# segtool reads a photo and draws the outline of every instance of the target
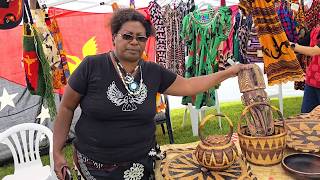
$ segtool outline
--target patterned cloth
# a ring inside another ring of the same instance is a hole
[[[297,30],[299,31],[301,31],[299,30],[303,28],[307,26],[305,24],[305,20],[304,5],[303,4],[299,4],[299,8],[298,11],[294,17],[296,22],[297,22]]]
[[[311,30],[315,27],[320,24],[320,0],[313,0],[313,2],[309,10],[305,12],[305,19],[306,25],[309,30]]]
[[[184,14],[183,18],[184,17],[189,14],[189,13],[194,11],[196,7],[195,4],[194,0],[188,0],[186,8],[187,8],[187,12],[186,10]],[[187,45],[185,43],[185,57],[189,56],[188,55],[189,49]]]
[[[298,40],[298,44],[306,46],[309,46],[310,44],[310,33],[308,33],[306,27],[302,27],[300,30],[299,35],[300,39]],[[306,73],[306,69],[309,64],[311,61],[311,57],[306,55],[297,53],[297,58],[300,64],[302,69],[303,69],[304,73]],[[305,85],[305,81],[295,81],[294,84],[294,89],[297,90],[304,90]],[[304,34],[303,32],[304,30]]]
[[[258,35],[256,29],[256,27],[254,27],[254,23],[249,34],[249,38],[247,44],[247,59],[248,63],[263,63],[263,54],[261,45],[259,41]]]
[[[250,16],[246,17],[244,16],[239,12],[238,16],[237,14],[238,25],[239,27],[237,31],[237,37],[236,37],[239,41],[239,50],[241,58],[240,57],[240,62],[245,64],[249,63],[247,60],[247,50],[250,33],[250,32],[252,25],[252,17]]]
[[[279,10],[278,9],[277,13],[280,19],[282,26],[284,29],[286,34],[289,41],[292,42],[296,43],[298,39],[298,34],[296,30],[296,27],[293,15],[293,12],[291,11],[287,2],[282,0],[281,3]]]
[[[251,14],[256,25],[260,43],[261,43],[264,55],[263,54],[264,64],[264,68],[268,78],[268,82],[269,86],[290,81],[303,80],[303,71],[293,51],[290,47],[289,42],[284,31],[282,27],[279,19],[276,13],[274,4],[274,0],[240,0],[240,6],[245,14]]]
[[[188,78],[198,76],[205,75],[217,72],[218,68],[218,64],[216,58],[218,55],[218,48],[221,42],[227,39],[230,31],[231,23],[231,10],[227,7],[221,7],[217,12],[210,8],[206,11],[203,12],[198,9],[190,13],[184,17],[183,22],[183,29],[181,35],[186,41],[186,43],[189,49],[189,54],[188,59],[186,63],[186,70],[185,77]],[[211,87],[207,92],[203,93],[199,93],[196,97],[183,97],[182,104],[193,103],[198,109],[204,106],[215,106],[215,89]]]
[[[233,28],[234,28],[233,45],[233,53],[235,60],[241,63],[245,63],[244,62],[242,55],[240,53],[240,40],[238,38],[240,22],[241,15],[239,11],[235,17],[235,22]]]
[[[218,53],[221,55],[216,58],[220,57],[219,62],[218,60],[219,66],[219,70],[217,71],[224,70],[231,65],[228,63],[228,59],[230,59],[234,61],[234,62],[237,61],[234,57],[233,52],[233,40],[235,32],[234,25],[235,18],[239,11],[238,10],[238,6],[236,5],[232,5],[234,6],[229,6],[229,10],[230,9],[232,13],[231,17],[231,21],[232,27],[230,28],[230,32],[228,37],[227,40],[222,43],[222,53]]]
[[[239,62],[246,64],[250,63],[254,63],[263,62],[262,53],[262,48],[258,39],[258,36],[256,32],[256,29],[253,24],[252,20],[252,16],[244,16],[239,12],[236,18],[236,22],[238,29],[237,28],[237,33],[235,38],[238,39],[240,56],[238,56]]]
[[[181,23],[184,15],[188,10],[187,4],[181,2],[175,9],[171,9],[170,5],[166,5],[165,7],[161,8],[161,6],[154,1],[150,1],[148,8],[149,12],[150,12],[151,20],[156,30],[156,62],[161,65],[170,70],[184,77],[185,69],[185,47],[184,42],[179,35],[182,28],[182,24]]]
[[[313,56],[311,61],[308,67],[307,66],[306,79],[306,84],[313,87],[318,88],[320,88],[320,55],[315,55],[317,56]],[[313,29],[310,36],[311,41],[310,44],[311,47],[318,45],[319,45],[320,41],[320,27],[318,24],[318,27]]]
[[[33,23],[32,14],[29,7],[27,0],[25,3],[24,13],[23,34],[23,59],[22,61],[24,65],[26,75],[27,87],[31,94],[35,95],[39,95],[43,97],[46,101],[49,111],[50,117],[54,119],[56,114],[56,106],[54,98],[52,82],[52,78],[50,68],[50,61],[48,61],[48,57],[55,55],[53,54],[48,54],[48,50],[45,44],[49,42],[47,36],[43,36],[43,32]]]
[[[183,12],[177,9],[172,9],[170,5],[166,5],[163,9],[164,24],[166,31],[167,48],[166,51],[166,67],[173,72],[181,76],[184,76],[185,70],[185,63],[184,50],[185,50],[184,46],[184,42],[179,35],[182,28],[182,26]],[[183,6],[183,3],[179,5]]]
[[[130,0],[130,2],[129,6],[131,9],[135,9],[135,0]]]
[[[148,9],[150,13],[151,20],[155,29],[156,47],[155,46],[156,58],[156,62],[164,67],[168,68],[167,64],[166,63],[166,51],[167,47],[166,43],[167,41],[166,36],[166,32],[165,28],[164,21],[161,9],[161,6],[154,1],[151,1],[149,4]]]
[[[295,19],[297,23],[297,29],[299,33],[299,39],[304,38],[305,35],[306,37],[307,30],[305,20],[305,16],[303,0],[300,2],[298,11],[295,16]],[[300,64],[302,69],[303,69],[304,73],[306,72],[306,68],[308,65],[310,61],[310,57],[302,54],[297,54],[297,58]],[[295,81],[294,84],[294,89],[297,90],[304,90],[305,85],[305,81]],[[308,46],[310,44],[309,42]],[[304,35],[303,33],[304,31]]]
[[[43,9],[34,9],[36,10],[31,10],[31,12],[36,21],[36,24],[39,34],[41,34],[44,40],[43,45],[42,43],[43,48],[46,58],[47,61],[50,65],[53,87],[55,89],[59,89],[63,87],[67,84],[67,77],[71,74],[67,71],[69,71],[66,60],[65,56],[61,56],[64,57],[63,62],[60,55],[60,51],[61,47],[57,46],[56,42],[53,36],[58,34],[54,34],[50,30],[47,24],[48,24],[50,20],[45,21],[47,14],[45,10]],[[51,30],[53,30],[52,27]]]

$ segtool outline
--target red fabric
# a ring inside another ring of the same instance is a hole
[[[224,46],[223,50],[223,54],[225,54],[229,51],[232,51],[233,49],[233,41],[234,29],[233,27],[235,23],[235,17],[237,14],[239,10],[238,11],[238,6],[236,5],[232,5],[234,6],[229,6],[229,7],[232,12],[231,23],[231,27],[229,36],[227,40],[223,42]]]
[[[320,88],[320,55],[318,55],[313,57],[306,71],[306,84],[313,87]],[[318,39],[317,38],[320,32],[320,27],[319,27],[312,29],[310,36],[311,41],[310,44],[311,47],[316,46],[318,43],[319,45],[320,40]]]
[[[48,16],[56,15],[58,23],[63,39],[63,45],[67,55],[77,56],[81,61],[83,58],[82,49],[84,45],[90,38],[95,37],[97,48],[97,53],[102,53],[110,50],[113,48],[110,27],[107,25],[111,17],[112,13],[91,13],[71,11],[61,9],[51,8],[49,10],[50,15]],[[0,68],[0,78],[4,78],[10,81],[21,85],[26,86],[24,70],[21,61],[23,57],[22,52],[22,26],[18,26],[12,29],[0,31],[0,45],[1,49]],[[151,38],[147,43],[146,50],[149,60],[154,60],[154,45],[155,43],[154,38]],[[144,9],[138,9],[145,15]],[[68,59],[69,62],[74,62],[70,59]]]
[[[7,30],[0,30],[0,43],[1,51],[0,49],[1,54],[0,61],[0,78],[4,78],[12,82],[14,82],[21,85],[26,85],[25,79],[25,75],[23,67],[21,62],[22,58],[22,26],[17,26],[17,27]]]
[[[38,88],[38,83],[39,73],[38,75],[40,61],[39,60],[37,57],[36,51],[24,51],[23,54],[23,61],[25,72],[26,75],[30,83],[30,86],[35,90],[39,89]]]
[[[66,52],[66,54],[79,57],[81,60],[84,58],[82,54],[82,49],[84,45],[90,38],[95,37],[96,42],[97,46],[97,53],[101,53],[106,52],[113,49],[112,37],[109,24],[112,13],[93,13],[72,11],[55,8],[49,8],[49,16],[57,15],[56,17],[63,39],[64,48]],[[153,48],[155,42],[153,38],[149,38],[151,39],[147,43],[146,51],[150,60],[154,60],[154,52]],[[139,9],[140,12],[144,14],[147,8],[142,8],[144,9]],[[72,60],[68,59],[69,63]]]

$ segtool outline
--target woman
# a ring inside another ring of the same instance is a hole
[[[78,122],[75,127],[76,137],[74,142],[75,152],[74,160],[83,177],[87,179],[154,179],[153,169],[154,163],[153,157],[155,153],[155,124],[153,120],[156,110],[155,96],[157,92],[179,96],[189,96],[205,91],[230,77],[235,76],[242,69],[247,69],[253,67],[249,65],[235,65],[226,70],[210,75],[186,79],[173,73],[154,63],[139,60],[145,48],[147,39],[154,33],[151,23],[145,19],[143,15],[132,9],[122,9],[115,12],[111,20],[111,29],[115,50],[104,54],[86,57],[71,76],[66,87],[59,109],[54,128],[54,155],[55,171],[59,179],[63,179],[61,171],[67,163],[63,153],[63,149],[70,126],[75,108],[80,104],[82,112]]]
[[[312,111],[316,106],[320,105],[320,25],[317,26],[319,27],[316,27],[312,30],[310,34],[306,35],[306,38],[303,39],[298,42],[300,44],[290,43],[294,51],[308,56],[312,56],[312,58],[306,70],[305,83],[303,100],[301,110],[302,113],[308,113]],[[299,45],[302,44],[304,45]]]

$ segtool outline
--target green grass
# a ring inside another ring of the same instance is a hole
[[[192,131],[189,112],[187,116],[186,121],[184,128],[181,126],[183,119],[184,112],[184,108],[180,109],[175,109],[170,112],[173,129],[174,136],[174,140],[176,144],[187,143],[197,141],[199,140],[199,137],[193,136]],[[221,104],[221,112],[227,116],[232,120],[234,127],[236,127],[237,123],[244,108],[240,101],[238,102],[230,102]],[[301,97],[293,97],[289,98],[284,98],[284,117],[295,115],[301,112],[300,110],[302,99]],[[227,122],[222,118],[222,123],[223,127],[221,131],[218,127],[218,121],[210,121],[205,126],[204,134],[218,134],[225,133],[229,131],[229,127]],[[157,140],[160,145],[168,144],[169,140],[167,134],[163,136],[160,125],[159,127],[158,125],[156,134],[157,136]],[[6,175],[13,173],[13,164],[7,164],[7,165],[0,167],[0,180]],[[72,167],[72,148],[69,144],[65,149],[65,153],[70,167]],[[44,164],[49,164],[49,159],[47,155],[42,157]],[[278,101],[272,98],[271,104],[278,107]],[[213,109],[206,112],[206,115],[216,112]]]

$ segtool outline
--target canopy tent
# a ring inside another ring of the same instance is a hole
[[[116,2],[119,6],[120,7],[129,7],[130,0],[120,0],[116,1],[112,0],[103,0],[105,1],[97,0],[49,0],[51,1],[45,0],[39,0],[40,4],[45,4],[49,7],[53,7],[70,10],[82,11],[86,12],[105,13],[111,12],[113,11],[111,5],[112,3]],[[195,5],[207,4],[205,3],[210,4],[213,6],[220,6],[220,0],[195,0]],[[139,0],[135,1],[135,7],[138,8],[142,8],[147,7],[149,3],[149,2],[153,0],[137,1]],[[161,5],[165,5],[171,3],[178,3],[181,1],[177,0],[158,0],[157,2]],[[226,5],[229,6],[238,4],[239,0],[226,0]],[[99,5],[102,3],[104,5]]]

